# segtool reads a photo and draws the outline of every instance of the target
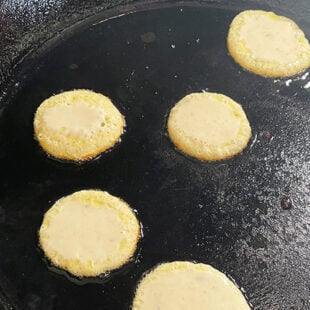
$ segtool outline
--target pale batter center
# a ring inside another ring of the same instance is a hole
[[[168,310],[186,310],[190,309],[195,310],[249,310],[248,305],[240,291],[234,285],[225,275],[212,268],[208,270],[198,270],[190,267],[190,269],[166,271],[155,275],[156,271],[149,279],[142,281],[143,289],[141,292],[141,300],[135,305],[140,304],[140,306],[134,308],[134,310]]]
[[[44,121],[49,128],[53,130],[64,130],[69,133],[75,135],[82,135],[80,134],[88,135],[92,134],[98,131],[105,126],[105,121],[104,112],[102,107],[97,107],[88,105],[82,102],[75,102],[71,104],[64,103],[58,104],[46,110],[43,117]]]
[[[233,110],[226,104],[211,97],[207,98],[201,96],[191,97],[191,101],[187,101],[179,107],[176,116],[178,127],[182,129],[186,135],[200,140],[209,144],[223,144],[232,140],[236,137],[240,126],[240,119],[234,115]]]
[[[122,223],[116,211],[111,208],[103,207],[97,207],[83,204],[75,200],[68,200],[63,202],[61,206],[54,215],[50,219],[49,226],[45,229],[45,233],[48,237],[45,242],[45,246],[56,251],[65,259],[79,259],[82,263],[91,260],[95,260],[103,261],[109,257],[113,257],[118,256],[121,242],[124,237],[125,228]]]
[[[269,16],[263,15],[253,15],[243,16],[244,20],[241,28],[240,29],[240,37],[251,51],[253,58],[268,61],[275,61],[286,64],[296,62],[300,46],[296,32],[296,30],[291,22],[282,20],[274,19]]]

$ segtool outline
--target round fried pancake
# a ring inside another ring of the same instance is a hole
[[[177,103],[171,111],[168,120],[168,132],[171,139],[178,149],[189,155],[201,160],[219,160],[231,157],[239,153],[246,147],[251,136],[251,129],[245,113],[240,105],[225,95],[214,93],[193,93],[186,96]]]
[[[97,190],[83,190],[74,193],[59,200],[45,213],[43,221],[39,231],[39,243],[45,254],[54,265],[67,271],[76,276],[96,276],[102,273],[118,268],[127,262],[135,252],[140,234],[140,225],[134,213],[126,202],[105,192]]]
[[[46,152],[56,158],[69,160],[80,161],[92,158],[110,148],[119,140],[124,128],[124,118],[108,97],[98,93],[88,90],[74,90],[61,93],[44,100],[35,113],[34,124],[35,137]]]
[[[138,286],[133,303],[132,310],[178,310],[182,309],[201,310],[249,310],[250,308],[240,290],[222,273],[209,265],[187,262],[175,261],[177,262],[165,263],[158,266],[144,277]]]
[[[256,10],[243,11],[235,17],[230,26],[227,39],[228,50],[236,62],[246,69],[257,74],[269,77],[284,77],[294,75],[303,71],[310,66],[310,45],[303,32],[294,21],[286,17],[277,15],[271,12]]]

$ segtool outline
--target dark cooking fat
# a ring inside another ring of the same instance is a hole
[[[5,80],[10,73],[13,66],[24,58],[25,55],[34,50],[36,46],[40,46],[43,42],[52,37],[61,30],[87,17],[108,9],[115,8],[120,14],[126,12],[142,3],[168,3],[174,1],[152,0],[139,1],[131,0],[110,0],[106,1],[78,0],[74,1],[70,0],[2,0],[0,3],[0,83]],[[262,9],[268,7],[272,10],[280,10],[284,12],[288,12],[293,16],[298,16],[305,21],[309,18],[308,0],[299,0],[297,5],[292,4],[290,0],[282,0],[280,8],[274,1],[270,0],[259,1],[255,0],[248,0],[249,5],[242,9],[251,9],[249,8]],[[205,5],[210,3],[214,6],[227,7],[233,5],[237,8],[239,4],[236,1],[232,4],[230,0],[206,0],[198,2]],[[194,4],[199,1],[187,1],[188,3]],[[185,6],[186,1],[182,1]]]
[[[12,67],[23,59],[29,53],[48,39],[52,38],[57,32],[85,18],[101,11],[116,7],[125,6],[132,3],[139,2],[132,0],[116,0],[102,1],[82,0],[78,1],[62,0],[0,0],[0,85],[12,71]],[[120,14],[124,9],[118,8]]]
[[[38,50],[33,42],[40,38],[52,36],[55,28],[67,25],[107,4],[98,4],[94,1],[81,5],[72,2],[50,1],[51,11],[45,16],[42,12],[29,19],[31,4],[23,11],[17,10],[18,17],[0,14],[1,24],[11,25],[12,32],[1,32],[1,42],[7,42],[1,52],[2,80],[11,73],[12,83],[1,85],[0,120],[0,237],[0,302],[5,298],[20,309],[128,309],[133,297],[135,286],[143,273],[159,262],[175,260],[194,260],[210,264],[234,278],[243,288],[255,309],[309,309],[309,281],[308,202],[310,144],[308,132],[309,126],[309,90],[304,87],[310,78],[303,75],[294,77],[292,81],[265,79],[241,70],[227,54],[225,41],[228,27],[233,17],[241,10],[251,8],[271,9],[294,19],[310,38],[309,1],[290,2],[282,1],[244,2],[230,6],[231,1],[208,2],[212,7],[177,7],[135,13],[92,26],[109,13],[103,13],[61,35],[53,42]],[[137,260],[107,283],[78,286],[48,270],[37,249],[37,231],[44,213],[50,206],[50,202],[80,188],[100,188],[122,197],[137,209],[144,227],[144,237]],[[39,150],[33,138],[33,114],[40,102],[54,93],[78,87],[90,88],[107,94],[126,117],[127,131],[120,145],[111,153],[83,166],[67,165],[50,160]],[[185,93],[206,90],[219,91],[228,95],[243,105],[253,128],[253,138],[245,151],[234,159],[216,163],[201,163],[185,157],[174,149],[166,134],[166,118],[170,109]],[[28,57],[12,71],[11,61],[16,64],[31,49],[39,52],[32,60]],[[289,210],[280,202],[283,198],[292,200],[294,206]],[[155,40],[146,41],[140,36],[149,32],[155,33]],[[27,1],[9,1],[22,8]],[[121,11],[111,11],[116,16]],[[134,10],[129,5],[126,10]]]

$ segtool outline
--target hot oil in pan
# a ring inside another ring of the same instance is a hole
[[[39,255],[41,255],[45,264],[48,270],[65,278],[77,285],[96,284],[105,284],[113,278],[117,278],[120,274],[125,275],[129,273],[136,263],[140,260],[141,246],[141,241],[140,239],[136,252],[133,257],[128,260],[124,265],[118,268],[101,274],[95,277],[80,277],[74,276],[68,272],[53,265],[45,256],[43,252],[40,247],[37,248]]]
[[[307,260],[309,247],[306,228],[309,215],[306,208],[306,190],[309,179],[305,162],[310,148],[307,133],[309,107],[307,90],[297,81],[289,86],[245,72],[229,56],[226,47],[226,37],[229,24],[238,11],[204,7],[173,7],[138,12],[99,23],[100,18],[69,31],[33,59],[21,67],[16,77],[19,84],[18,93],[9,99],[0,119],[1,171],[0,234],[5,237],[0,239],[0,261],[1,277],[12,284],[4,288],[8,297],[15,300],[20,309],[129,309],[137,282],[142,274],[160,262],[176,260],[193,260],[210,264],[231,276],[245,289],[251,303],[258,309],[278,309],[279,304],[296,309],[307,309],[309,290],[304,284],[308,279]],[[44,212],[58,198],[84,188],[99,188],[121,197],[139,212],[139,219],[145,227],[140,259],[127,269],[103,284],[77,285],[48,271],[36,249],[37,234]],[[32,121],[35,110],[43,100],[55,93],[77,88],[87,88],[108,95],[126,118],[127,131],[119,145],[98,159],[81,165],[71,165],[51,160],[42,152],[33,137]],[[208,163],[191,160],[176,151],[166,135],[166,116],[178,100],[191,92],[206,90],[223,93],[240,103],[248,116],[256,142],[243,153],[227,161]],[[281,198],[291,196],[295,207],[287,210],[281,206]],[[266,139],[263,132],[271,132],[273,139]],[[309,34],[309,26],[303,30]]]
[[[143,244],[143,236],[144,236],[142,223],[140,221],[140,236],[137,245],[136,250],[131,258],[123,265],[118,268],[103,273],[97,276],[89,277],[81,277],[75,276],[65,270],[59,268],[52,264],[48,258],[45,255],[40,245],[37,246],[37,250],[42,259],[46,265],[47,269],[54,273],[66,278],[73,283],[78,285],[95,284],[103,284],[111,280],[111,278],[115,278],[121,274],[126,275],[134,266],[141,258],[141,248]],[[137,217],[139,218],[138,212],[135,210],[133,210]]]

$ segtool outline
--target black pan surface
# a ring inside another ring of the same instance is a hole
[[[231,277],[244,291],[254,309],[310,309],[309,220],[309,148],[309,88],[304,88],[310,78],[304,73],[290,79],[273,80],[257,76],[241,69],[228,54],[225,41],[230,21],[244,7],[202,6],[189,1],[181,6],[156,6],[112,19],[113,11],[94,16],[58,35],[20,65],[14,77],[14,86],[0,104],[0,172],[2,180],[0,187],[0,294],[4,309],[129,309],[136,285],[143,273],[158,263],[175,260],[189,260],[211,264]],[[45,211],[60,197],[85,188],[100,188],[124,199],[136,210],[143,225],[143,237],[134,261],[102,283],[77,283],[51,270],[38,249],[37,232]],[[35,110],[44,99],[56,93],[77,88],[85,88],[104,93],[110,97],[126,118],[127,128],[120,144],[98,159],[79,165],[55,161],[46,156],[34,140],[32,123]],[[210,163],[196,161],[185,156],[175,149],[166,134],[167,115],[176,102],[187,93],[207,91],[224,93],[242,104],[251,124],[253,136],[247,149],[241,154],[230,160]],[[298,22],[309,38],[310,24],[286,13]]]

